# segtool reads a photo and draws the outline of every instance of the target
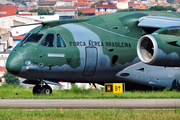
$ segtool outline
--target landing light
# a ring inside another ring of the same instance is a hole
[[[29,70],[29,67],[26,67],[26,70]]]

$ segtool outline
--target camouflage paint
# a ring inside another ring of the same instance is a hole
[[[129,76],[130,78],[126,79],[124,75],[129,75],[125,73],[121,75],[122,74],[118,72],[126,72],[126,70],[131,69],[129,73],[134,73],[134,70],[137,70],[136,67],[139,68],[136,63],[140,62],[136,52],[136,48],[138,40],[146,33],[143,29],[137,26],[140,18],[149,15],[159,15],[175,17],[180,17],[178,13],[159,12],[151,11],[138,11],[136,12],[122,12],[122,11],[111,14],[108,14],[83,18],[77,20],[57,21],[53,21],[49,22],[41,23],[42,25],[30,31],[30,34],[35,33],[40,33],[45,34],[38,43],[21,43],[15,47],[11,53],[7,61],[7,69],[12,73],[18,76],[31,80],[43,79],[51,81],[56,81],[83,82],[91,82],[102,83],[115,82],[136,83],[150,86],[153,85],[162,86],[160,87],[171,86],[172,80],[179,78],[179,76],[173,75],[176,77],[169,77],[165,83],[159,85],[160,81],[150,81],[154,79],[148,70],[144,73],[144,77],[146,82],[140,80],[138,76],[136,77]],[[54,47],[50,47],[42,46],[41,43],[45,37],[49,33],[54,34],[55,41],[56,41],[56,34],[60,34],[66,45],[66,48],[57,48],[55,42]],[[167,52],[172,52],[177,49],[173,47],[171,51],[171,45],[167,45],[168,49],[167,50],[161,49]],[[165,35],[157,36],[153,34],[151,35],[157,39],[163,39],[167,37]],[[142,64],[140,65],[149,70],[156,69],[156,67],[152,67]],[[164,47],[165,42],[160,41],[160,46]],[[160,66],[159,71],[164,70],[164,68]],[[166,69],[165,72],[172,71],[172,70]],[[14,58],[15,62],[11,62]],[[17,61],[21,61],[18,65]],[[171,36],[166,38],[171,39]],[[16,69],[12,69],[13,66]],[[119,80],[115,79],[119,77]],[[177,72],[180,70],[175,70]],[[138,74],[140,77],[142,76]]]

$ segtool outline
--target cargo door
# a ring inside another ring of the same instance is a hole
[[[95,72],[97,64],[97,48],[93,47],[86,47],[85,49],[86,53],[85,64],[85,68],[83,74],[85,76],[93,76]]]

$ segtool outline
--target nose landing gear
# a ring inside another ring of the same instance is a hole
[[[40,93],[43,94],[51,94],[52,92],[52,90],[50,86],[48,85],[44,85],[41,89]]]
[[[33,94],[39,94],[40,92],[41,86],[39,85],[35,85],[33,89]]]
[[[47,85],[40,84],[42,85],[36,84],[38,85],[34,86],[33,90],[33,94],[51,94],[52,92],[52,88],[48,85],[45,83]],[[42,82],[41,81],[41,83],[42,83]]]

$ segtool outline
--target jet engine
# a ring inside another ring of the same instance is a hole
[[[140,59],[143,62],[150,65],[162,66],[173,67],[180,67],[180,37],[178,36],[173,35],[161,34],[153,33],[155,34],[151,34],[142,36],[138,42],[137,47],[137,52]]]

